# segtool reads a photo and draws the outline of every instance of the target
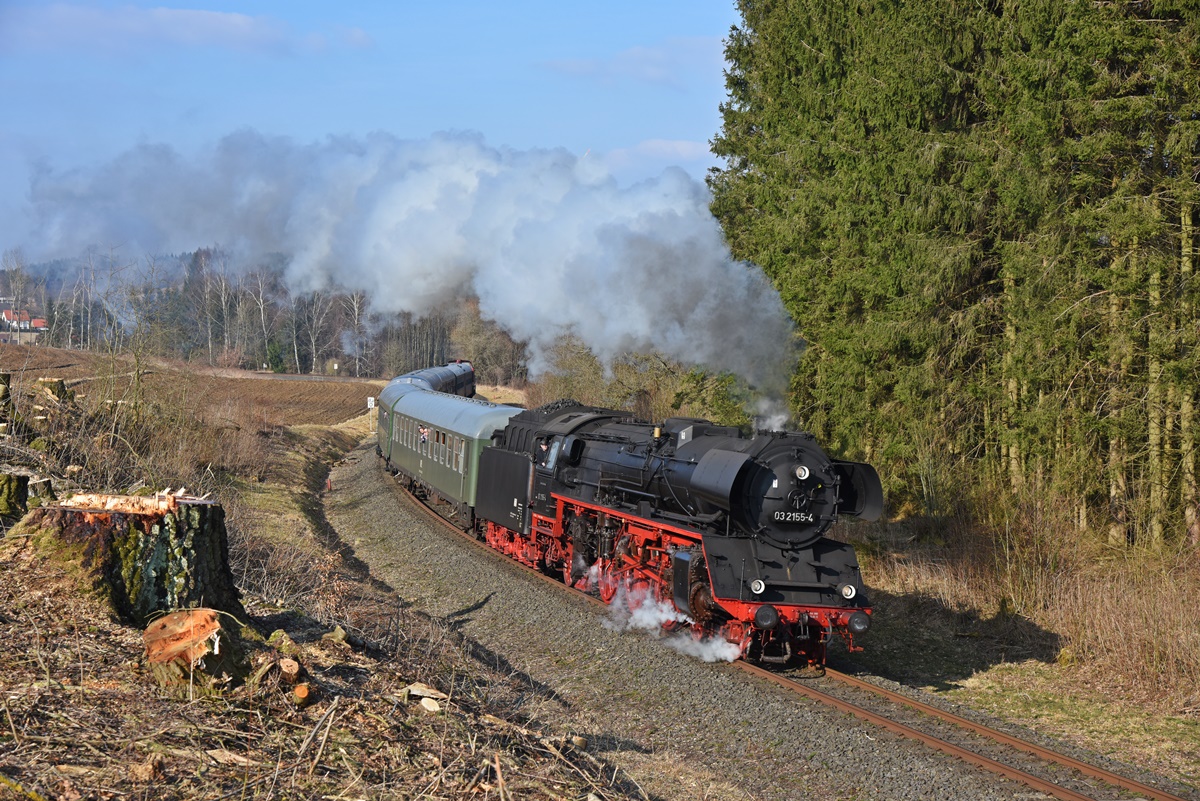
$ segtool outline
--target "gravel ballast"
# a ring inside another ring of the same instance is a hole
[[[655,799],[781,799],[801,797],[839,799],[1026,799],[1043,797],[1024,786],[989,774],[805,699],[796,698],[725,663],[710,663],[678,652],[644,631],[624,631],[606,610],[542,582],[522,568],[495,557],[436,527],[394,491],[371,443],[364,443],[333,469],[325,499],[325,516],[341,541],[405,602],[444,621],[481,646],[491,659],[529,678],[531,690],[523,712],[542,724],[587,736],[593,754],[624,769]]]

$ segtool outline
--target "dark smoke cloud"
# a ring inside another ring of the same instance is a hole
[[[69,171],[41,170],[32,181],[31,196],[39,241],[28,243],[31,254],[43,257],[76,255],[87,247],[120,245],[124,253],[180,252],[218,243],[247,265],[266,253],[287,255],[287,279],[292,289],[367,289],[376,310],[422,313],[473,292],[479,297],[482,312],[531,344],[533,373],[545,368],[546,349],[566,330],[573,331],[606,361],[625,351],[654,349],[684,362],[737,373],[764,390],[781,391],[793,359],[794,328],[778,296],[758,267],[732,260],[708,205],[707,189],[678,168],[630,187],[620,187],[600,164],[559,149],[518,151],[487,146],[479,136],[446,134],[415,142],[380,134],[359,138],[332,138],[310,146],[246,131],[227,136],[211,151],[190,159],[163,145],[142,145],[99,167]]]

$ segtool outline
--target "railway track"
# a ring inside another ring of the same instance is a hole
[[[1095,781],[1157,801],[1191,801],[1165,790],[1121,775],[899,693],[846,674],[827,669],[824,677],[829,681],[910,709],[995,744],[1030,755],[1044,763],[1063,767],[1076,772],[1075,782]],[[804,681],[799,681],[740,661],[737,666],[747,673],[855,716],[902,736],[916,740],[934,749],[989,771],[1024,784],[1038,791],[1066,801],[1096,801],[1097,796],[1076,790],[988,756],[887,716],[834,694],[823,691]]]
[[[1197,801],[1197,795],[1182,796],[1061,753],[905,695],[829,668],[821,681],[838,686],[840,691],[823,691],[812,680],[800,680],[738,660],[733,666],[750,675],[787,691],[828,706],[997,775],[1022,783],[1038,792],[1065,801],[1095,801],[1099,799],[1136,797],[1156,801]],[[602,608],[608,608],[600,599],[564,585],[561,581],[512,560],[465,533],[451,521],[393,481],[397,494],[419,508],[431,521],[458,536],[500,563],[524,568],[526,572],[561,590],[577,595]],[[901,722],[902,708],[915,712],[923,721],[920,725]],[[938,725],[953,727],[954,735],[940,736],[930,731]],[[1029,770],[1015,765],[1030,758],[1038,764]],[[1045,776],[1065,770],[1072,775],[1056,780]],[[847,698],[845,690],[868,698],[857,702]],[[1008,757],[989,756],[982,751],[1005,751]],[[961,744],[961,740],[975,738],[977,747]],[[893,714],[877,710],[880,706],[892,706]]]

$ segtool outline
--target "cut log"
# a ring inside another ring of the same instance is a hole
[[[279,660],[278,666],[282,680],[289,684],[297,684],[301,676],[302,667],[296,660],[286,657]]]
[[[143,628],[159,613],[200,606],[224,611],[244,622],[247,618],[229,567],[227,538],[222,507],[204,499],[173,495],[148,498],[121,496],[78,495],[59,503],[32,510],[9,534],[30,536],[57,553],[75,554],[96,589],[109,599],[115,612],[126,621]]]
[[[147,660],[159,685],[168,689],[186,689],[190,692],[208,694],[244,678],[248,671],[248,664],[236,628],[226,626],[220,613],[213,609],[201,608],[173,612],[152,622],[143,634]]]
[[[315,688],[307,682],[303,682],[293,686],[292,695],[293,703],[297,706],[302,708],[307,706],[315,700]]]

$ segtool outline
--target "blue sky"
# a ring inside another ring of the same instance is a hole
[[[358,139],[379,131],[401,139],[424,139],[441,132],[476,132],[493,148],[560,148],[596,161],[622,182],[639,181],[675,164],[698,179],[714,163],[706,144],[721,126],[718,105],[724,98],[722,41],[738,18],[732,0],[622,0],[585,4],[528,0],[358,3],[268,2],[105,3],[99,2],[32,3],[0,1],[0,249],[33,244],[22,240],[39,235],[29,213],[31,169],[62,173],[109,161],[138,145],[163,144],[186,157],[241,129],[309,144],[340,136]]]

